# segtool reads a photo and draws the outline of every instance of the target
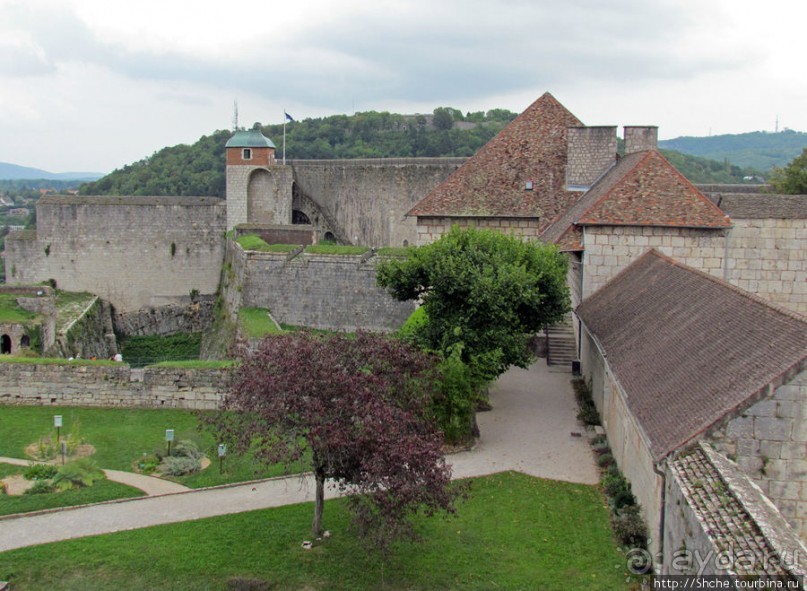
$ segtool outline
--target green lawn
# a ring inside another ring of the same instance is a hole
[[[37,317],[36,314],[28,311],[19,306],[17,300],[20,296],[12,294],[0,294],[0,322],[7,323],[24,323]]]
[[[58,507],[74,506],[99,502],[116,499],[143,496],[143,492],[138,489],[107,480],[96,481],[94,486],[57,493],[14,496],[0,495],[0,515],[8,515],[18,513],[23,513]],[[6,464],[0,464],[0,478],[23,473],[24,467]]]
[[[41,589],[68,590],[173,590],[227,589],[229,580],[238,577],[269,582],[271,589],[342,590],[383,589],[396,590],[493,590],[627,590],[624,558],[617,550],[609,527],[608,514],[599,491],[594,487],[538,479],[513,472],[474,480],[469,500],[460,505],[457,517],[438,517],[419,520],[418,529],[425,542],[402,545],[382,572],[378,557],[370,556],[347,529],[347,516],[343,500],[328,501],[325,512],[325,524],[334,535],[311,550],[303,550],[300,543],[308,537],[312,512],[311,503],[126,532],[16,550],[0,554],[0,580],[10,581],[16,591]]]
[[[203,472],[173,479],[191,487],[201,487],[270,477],[283,473],[283,467],[275,466],[268,469],[259,465],[249,456],[230,456],[226,458],[223,473],[219,473],[216,450],[217,442],[210,433],[197,431],[198,416],[190,411],[170,409],[127,409],[51,407],[0,406],[0,456],[26,458],[24,450],[27,445],[47,435],[54,435],[53,415],[63,415],[62,435],[66,435],[77,429],[80,437],[96,449],[93,459],[100,468],[132,471],[134,462],[143,455],[166,450],[165,429],[174,429],[176,440],[190,438],[199,441],[200,449],[216,463]]]
[[[242,327],[250,338],[259,338],[269,334],[278,334],[284,332],[270,317],[267,309],[254,307],[245,307],[239,309],[238,314],[239,322]]]

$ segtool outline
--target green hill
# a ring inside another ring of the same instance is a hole
[[[414,157],[470,157],[515,117],[515,113],[502,109],[464,114],[457,109],[440,107],[431,115],[403,115],[384,112],[371,112],[307,119],[289,123],[286,127],[286,158],[291,159],[336,159]],[[220,130],[201,138],[192,145],[179,145],[162,149],[151,156],[117,170],[95,182],[81,186],[81,194],[94,195],[225,196],[225,144],[231,135],[230,131]],[[741,183],[744,176],[760,174],[756,171],[726,164],[724,160],[712,161],[666,150],[665,155],[690,180],[697,183]],[[263,133],[274,141],[278,149],[278,158],[282,155],[283,125],[262,126]]]
[[[773,166],[783,167],[799,155],[807,145],[807,133],[788,130],[779,133],[755,132],[740,134],[732,134],[704,137],[682,137],[658,142],[660,148],[677,151],[689,155],[702,157],[722,162],[727,161],[742,168],[748,167],[767,172]]]

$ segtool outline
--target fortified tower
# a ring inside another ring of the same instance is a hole
[[[237,130],[226,144],[226,179],[227,225],[228,230],[239,224],[291,224],[292,220],[291,185],[293,176],[290,167],[277,166],[275,155],[276,148],[273,142],[262,133],[260,124],[256,123],[251,130]]]

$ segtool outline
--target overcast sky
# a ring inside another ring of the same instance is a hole
[[[471,0],[295,0],[291,2],[232,0],[225,2],[165,0],[0,0],[0,161],[57,171],[109,171],[148,156],[164,146],[193,142],[202,135],[232,127],[234,99],[238,101],[240,125],[282,122],[284,108],[296,119],[371,110],[407,113],[430,112],[439,105],[470,111],[506,108],[519,112],[548,90],[587,125],[659,125],[661,138],[773,130],[778,116],[780,127],[807,131],[807,36],[804,32],[807,4],[802,0]]]

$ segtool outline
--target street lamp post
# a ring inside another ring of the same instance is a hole
[[[220,462],[220,474],[224,473],[223,472],[223,460],[226,454],[226,445],[224,444],[219,444],[218,447],[218,455]]]
[[[62,415],[54,415],[54,427],[56,428],[57,434],[57,447],[60,443],[60,430],[62,426]]]
[[[167,456],[170,456],[171,444],[174,439],[174,429],[166,429],[165,434],[165,438],[167,442]]]

